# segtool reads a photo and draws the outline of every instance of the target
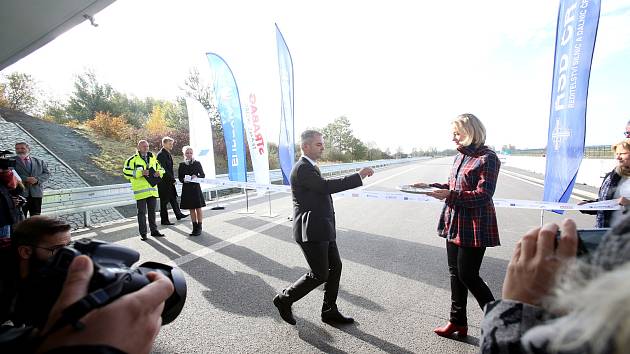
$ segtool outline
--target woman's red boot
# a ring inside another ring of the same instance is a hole
[[[446,326],[435,328],[434,331],[437,335],[444,337],[449,337],[456,333],[460,336],[467,336],[467,326],[459,326],[454,324],[450,322],[448,322]]]

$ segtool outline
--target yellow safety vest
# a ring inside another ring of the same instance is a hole
[[[134,193],[135,200],[145,199],[149,197],[159,197],[157,185],[152,187],[150,184],[142,174],[142,171],[152,168],[162,176],[164,174],[164,170],[159,163],[156,157],[150,152],[147,153],[149,161],[149,167],[147,165],[138,152],[134,155],[126,160],[123,170],[123,176],[131,182],[131,187]]]

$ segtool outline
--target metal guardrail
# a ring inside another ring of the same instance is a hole
[[[45,190],[42,205],[42,214],[53,215],[64,215],[78,213],[83,213],[84,225],[90,226],[90,211],[95,210],[136,204],[129,183],[121,184],[53,190]],[[321,165],[320,168],[323,175],[328,176],[352,173],[364,167],[380,168],[392,165],[428,159],[428,157],[414,158],[390,160],[380,160],[352,163]],[[280,170],[270,170],[270,179],[272,183],[282,181],[282,174]],[[204,189],[204,192],[231,189],[230,187],[209,187]],[[248,172],[247,177],[248,181],[255,182],[254,172]],[[216,179],[228,179],[227,174],[216,175]],[[181,185],[177,184],[178,192],[181,192]]]

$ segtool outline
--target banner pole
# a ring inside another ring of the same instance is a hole
[[[268,214],[266,215],[260,215],[264,217],[274,218],[280,215],[272,213],[271,202],[271,191],[267,191],[266,193],[268,197]]]
[[[540,219],[540,225],[542,228],[544,221],[544,211],[546,210],[541,210]]]
[[[219,201],[220,197],[219,192],[218,194],[218,189],[215,189],[216,199],[216,201],[214,206],[209,209],[212,210],[223,210],[226,208],[222,206],[221,206]],[[212,198],[212,190],[210,191],[211,195],[211,200]]]
[[[256,212],[254,211],[250,211],[249,208],[249,202],[248,193],[248,189],[244,187],[243,190],[244,188],[246,199],[246,209],[243,211],[239,211],[238,214],[252,214]]]

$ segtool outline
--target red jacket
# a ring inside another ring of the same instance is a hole
[[[449,179],[447,184],[432,184],[431,186],[450,190],[440,217],[438,228],[439,236],[444,237],[450,242],[462,247],[491,247],[500,245],[495,209],[492,200],[495,189],[500,167],[500,162],[494,151],[483,145],[478,147],[470,146],[458,148],[459,153],[456,155]]]

